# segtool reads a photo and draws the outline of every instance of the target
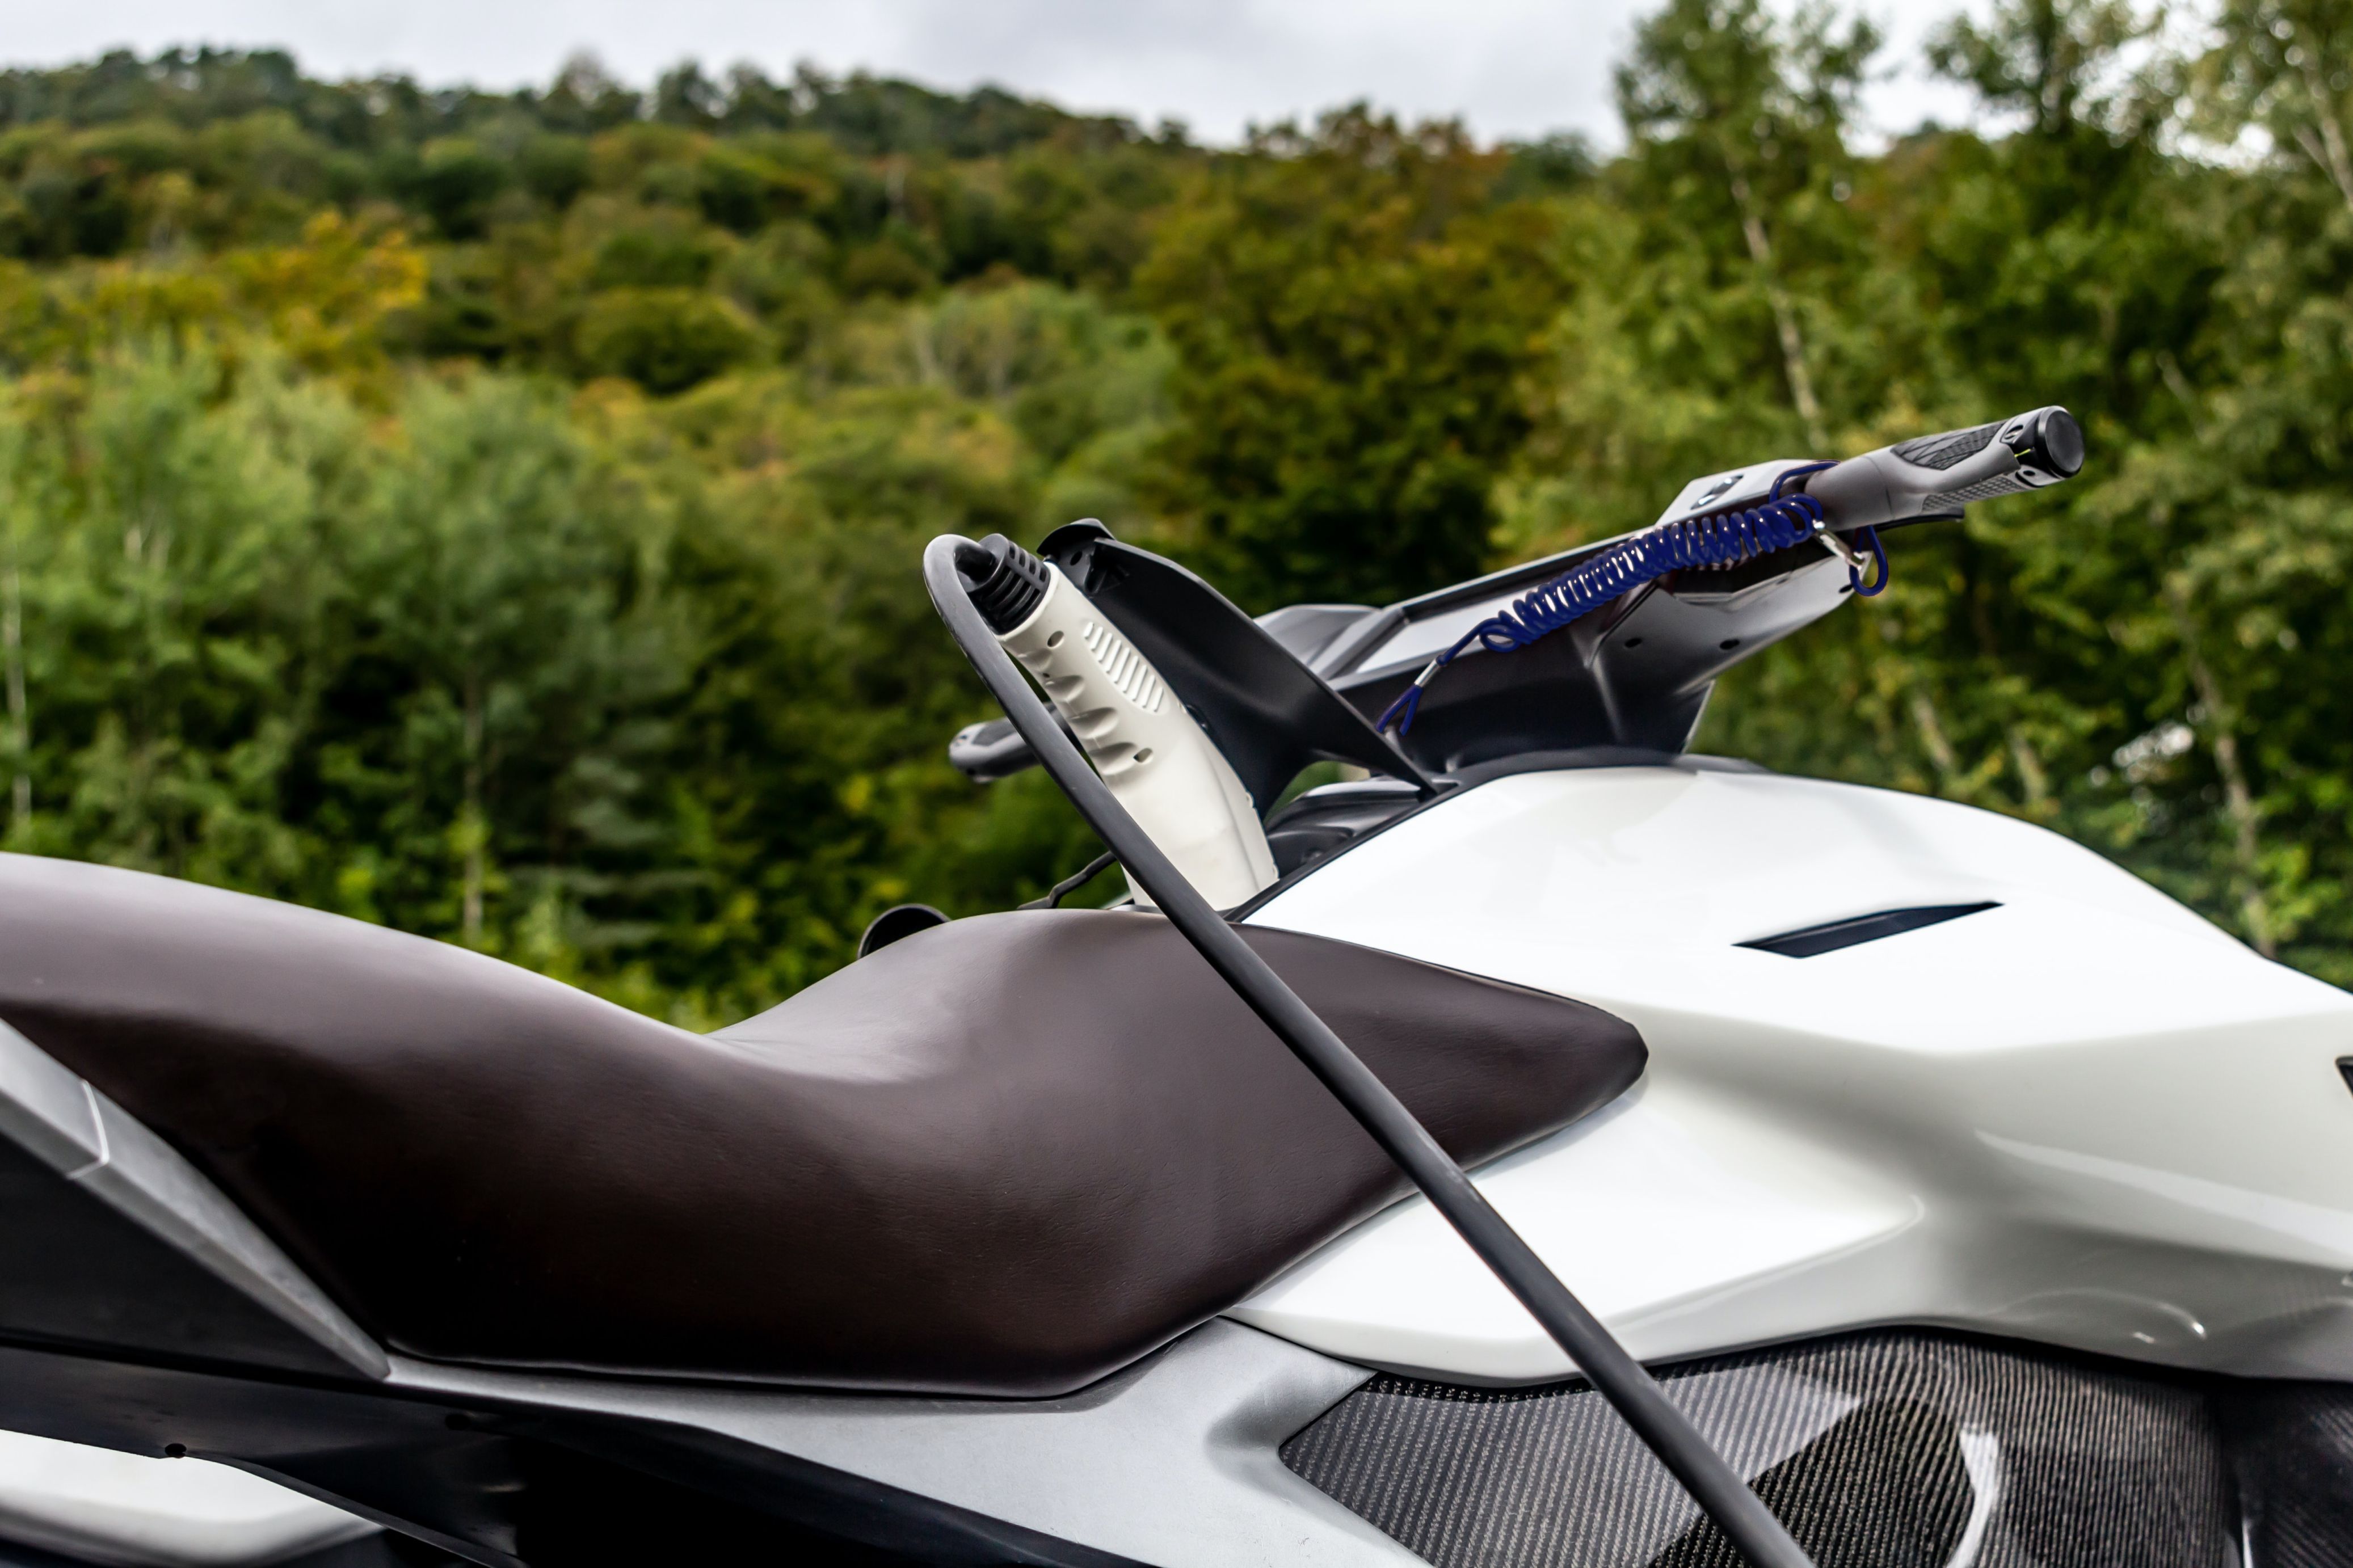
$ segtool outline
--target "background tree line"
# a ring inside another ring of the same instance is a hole
[[[1852,123],[1879,40],[1852,16],[1737,0],[1672,0],[1641,24],[1617,79],[1625,146],[1606,157],[1573,138],[1497,146],[1353,107],[1225,149],[997,92],[681,66],[641,94],[578,62],[544,89],[507,94],[305,78],[283,54],[185,51],[0,75],[0,747],[8,848],[137,866],[283,897],[479,946],[691,1025],[739,1016],[843,963],[865,918],[913,896],[966,913],[1030,896],[1093,847],[1038,776],[976,791],[944,766],[943,741],[986,703],[923,602],[915,555],[936,531],[1037,535],[1080,514],[1187,557],[1254,611],[1301,598],[1380,601],[1645,522],[1690,475],[1773,454],[1836,454],[2061,400],[2085,422],[2094,466],[2063,491],[1899,536],[1896,588],[1738,669],[1718,692],[1700,743],[1787,769],[1938,794],[2042,821],[2111,855],[2287,962],[2353,984],[2353,506],[2345,447],[2353,396],[2353,0],[2227,0],[2188,47],[2118,0],[2010,0],[1936,36],[1934,67],[1975,91],[1989,131],[1926,129],[1873,151]]]

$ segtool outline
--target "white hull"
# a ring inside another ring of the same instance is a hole
[[[1647,1079],[1624,1103],[1482,1172],[1480,1184],[1566,1281],[1642,1359],[1669,1359],[1877,1323],[1954,1325],[2148,1362],[2249,1374],[2353,1379],[2353,1100],[2337,1061],[2353,1054],[2353,996],[2265,960],[2102,858],[2039,827],[1944,801],[1687,763],[1524,774],[1460,792],[1331,860],[1250,917],[1579,998],[1633,1021],[1652,1050]],[[1230,1315],[1333,1356],[1463,1381],[1535,1383],[1570,1371],[1563,1355],[1419,1197],[1344,1237]],[[1735,944],[1815,924],[1899,908],[1989,901],[2000,908],[1802,960]]]

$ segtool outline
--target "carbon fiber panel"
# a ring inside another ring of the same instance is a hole
[[[2353,1391],[2335,1384],[2238,1385],[2217,1399],[2246,1519],[2246,1536],[2256,1568],[2337,1568],[2353,1563]]]
[[[2202,1388],[1946,1334],[1903,1331],[1863,1334],[1691,1363],[1662,1373],[1669,1392],[1752,1483],[1823,1568],[2237,1568],[2238,1517],[2216,1413]],[[1282,1458],[1296,1472],[1440,1568],[1738,1568],[1737,1555],[1597,1394],[1581,1384],[1481,1391],[1385,1375],[1367,1384],[1284,1445]],[[2353,1450],[2353,1418],[2330,1436],[2339,1466]],[[2353,1563],[2343,1552],[2300,1562]],[[2332,1526],[2283,1521],[2284,1531]]]

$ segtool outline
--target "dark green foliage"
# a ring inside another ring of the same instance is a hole
[[[698,288],[707,283],[722,253],[722,246],[691,227],[674,225],[649,225],[621,229],[601,242],[593,255],[588,281],[595,288],[632,287]]]
[[[549,208],[561,212],[592,185],[594,172],[588,143],[581,137],[559,134],[541,134],[531,137],[516,153],[515,172],[519,184]]]
[[[470,139],[453,139],[428,145],[410,177],[408,194],[443,237],[460,240],[478,238],[487,230],[493,201],[507,185],[511,173],[508,162],[491,155]]]
[[[697,289],[672,287],[625,287],[603,290],[589,300],[579,329],[579,357],[593,373],[628,376],[656,394],[683,391],[753,356],[758,345],[754,330],[740,312],[723,300]]]
[[[1254,155],[1223,161],[1187,193],[1139,278],[1139,295],[1163,321],[1178,356],[1174,391],[1180,417],[1168,440],[1169,502],[1194,531],[1195,552],[1239,600],[1263,609],[1305,593],[1339,599],[1388,600],[1477,573],[1491,557],[1494,481],[1526,434],[1520,378],[1535,364],[1540,331],[1556,302],[1544,263],[1544,228],[1533,208],[1490,200],[1504,159],[1474,150],[1454,128],[1407,129],[1359,109],[1327,117],[1310,136],[1289,127],[1261,135]]]

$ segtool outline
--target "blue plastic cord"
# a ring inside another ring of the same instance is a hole
[[[1876,575],[1871,586],[1865,587],[1857,570],[1851,564],[1849,569],[1851,588],[1859,597],[1873,597],[1883,592],[1888,583],[1890,570],[1888,557],[1875,527],[1867,527],[1860,531],[1860,536],[1869,546],[1877,563]]]
[[[1516,652],[1634,589],[1677,570],[1728,566],[1818,537],[1823,532],[1825,515],[1820,504],[1807,494],[1781,495],[1783,485],[1832,465],[1823,462],[1782,474],[1767,500],[1755,507],[1662,522],[1571,568],[1470,629],[1454,645],[1430,662],[1379,718],[1376,730],[1386,731],[1394,724],[1400,738],[1410,729],[1423,692],[1440,669],[1475,643],[1493,653]],[[1888,582],[1887,557],[1874,529],[1862,531],[1879,563],[1874,584],[1866,589],[1851,564],[1850,585],[1860,596],[1875,596]]]

